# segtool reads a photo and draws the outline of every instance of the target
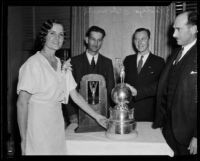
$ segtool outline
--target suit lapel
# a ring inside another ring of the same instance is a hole
[[[146,72],[149,66],[150,66],[151,62],[152,58],[151,60],[152,56],[152,53],[150,53],[147,59],[140,72],[139,75],[145,72],[145,70]],[[136,58],[136,69],[137,67],[137,56]]]
[[[90,70],[90,66],[89,61],[87,57],[86,52],[84,52],[83,57],[82,64],[82,68],[83,72],[81,73],[85,73],[83,74],[88,73],[86,72]]]
[[[132,63],[131,61],[133,71],[133,75],[138,75],[137,68],[137,54],[135,54],[133,58],[133,65]]]
[[[98,58],[96,64],[96,68],[97,72],[99,72],[101,64],[102,64],[102,57],[100,53],[98,56]],[[101,68],[102,68],[102,67],[101,66]]]
[[[95,71],[98,73],[102,73],[104,70],[104,65],[103,67],[104,60],[102,55],[100,54],[99,53],[96,65],[96,67]]]
[[[180,73],[181,71],[179,79],[177,82],[178,85],[178,82],[184,78],[184,77],[189,73],[185,71],[189,70],[191,69],[187,67],[193,65],[194,65],[193,59],[194,59],[197,52],[194,50],[196,50],[195,47],[196,49],[196,44],[192,47],[191,47],[180,61],[183,61],[179,63],[182,63],[180,69]],[[185,72],[182,72],[183,71]]]

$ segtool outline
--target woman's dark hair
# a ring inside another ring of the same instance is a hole
[[[46,37],[48,33],[48,31],[52,28],[54,23],[57,24],[59,24],[63,26],[64,25],[60,22],[54,19],[49,19],[43,23],[41,27],[38,35],[37,36],[35,43],[35,51],[41,50],[43,48],[46,41]],[[64,31],[64,42],[66,39],[66,34]]]

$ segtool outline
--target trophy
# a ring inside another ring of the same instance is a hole
[[[89,84],[89,88],[91,92],[92,100],[92,104],[95,105],[96,103],[95,102],[95,98],[97,86],[98,82],[96,81],[90,81],[88,82]]]
[[[113,139],[126,139],[131,138],[137,136],[137,131],[135,130],[136,126],[136,123],[134,117],[134,108],[127,105],[131,100],[132,98],[132,94],[130,89],[124,82],[125,74],[124,67],[121,63],[120,68],[120,83],[115,86],[112,90],[111,95],[112,99],[116,105],[115,105],[113,109],[112,107],[108,110],[110,110],[110,116],[108,122],[106,134],[107,137]]]
[[[95,112],[107,117],[108,108],[107,101],[107,94],[106,83],[105,79],[102,75],[98,74],[87,74],[83,76],[80,82],[80,87],[79,92],[88,103],[90,106]],[[81,109],[79,109],[78,116],[78,128],[76,129],[75,130],[76,133],[93,132],[101,131],[105,131],[105,128],[104,128],[96,122],[96,120]]]

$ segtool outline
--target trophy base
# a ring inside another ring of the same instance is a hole
[[[137,137],[138,133],[136,130],[133,130],[131,133],[127,134],[117,134],[106,132],[105,134],[107,138],[115,140],[127,140],[132,139]]]

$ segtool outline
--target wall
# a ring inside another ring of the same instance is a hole
[[[7,83],[7,122],[8,122],[7,126],[8,130],[8,134],[9,134],[7,139],[14,139],[19,138],[19,134],[17,128],[18,128],[17,124],[16,107],[16,103],[17,95],[16,90],[18,75],[18,70],[23,60],[26,55],[23,54],[23,20],[22,18],[23,16],[21,7],[9,7],[8,10],[8,26],[7,30],[8,40],[7,44],[8,44],[7,60],[8,58],[7,67],[8,71],[7,76],[8,74]],[[8,147],[11,149],[14,147]],[[10,135],[11,138],[9,138]]]
[[[107,6],[103,7],[90,7],[89,10],[89,26],[96,25],[101,27],[105,29],[107,35],[104,40],[104,43],[100,52],[113,60],[113,64],[115,67],[116,62],[116,58],[120,58],[124,59],[126,55],[134,54],[131,41],[133,32],[138,28],[140,27],[144,27],[150,29],[151,33],[150,48],[153,53],[154,49],[154,40],[155,18],[155,7],[151,6],[151,7],[136,6],[128,7],[115,7]]]

